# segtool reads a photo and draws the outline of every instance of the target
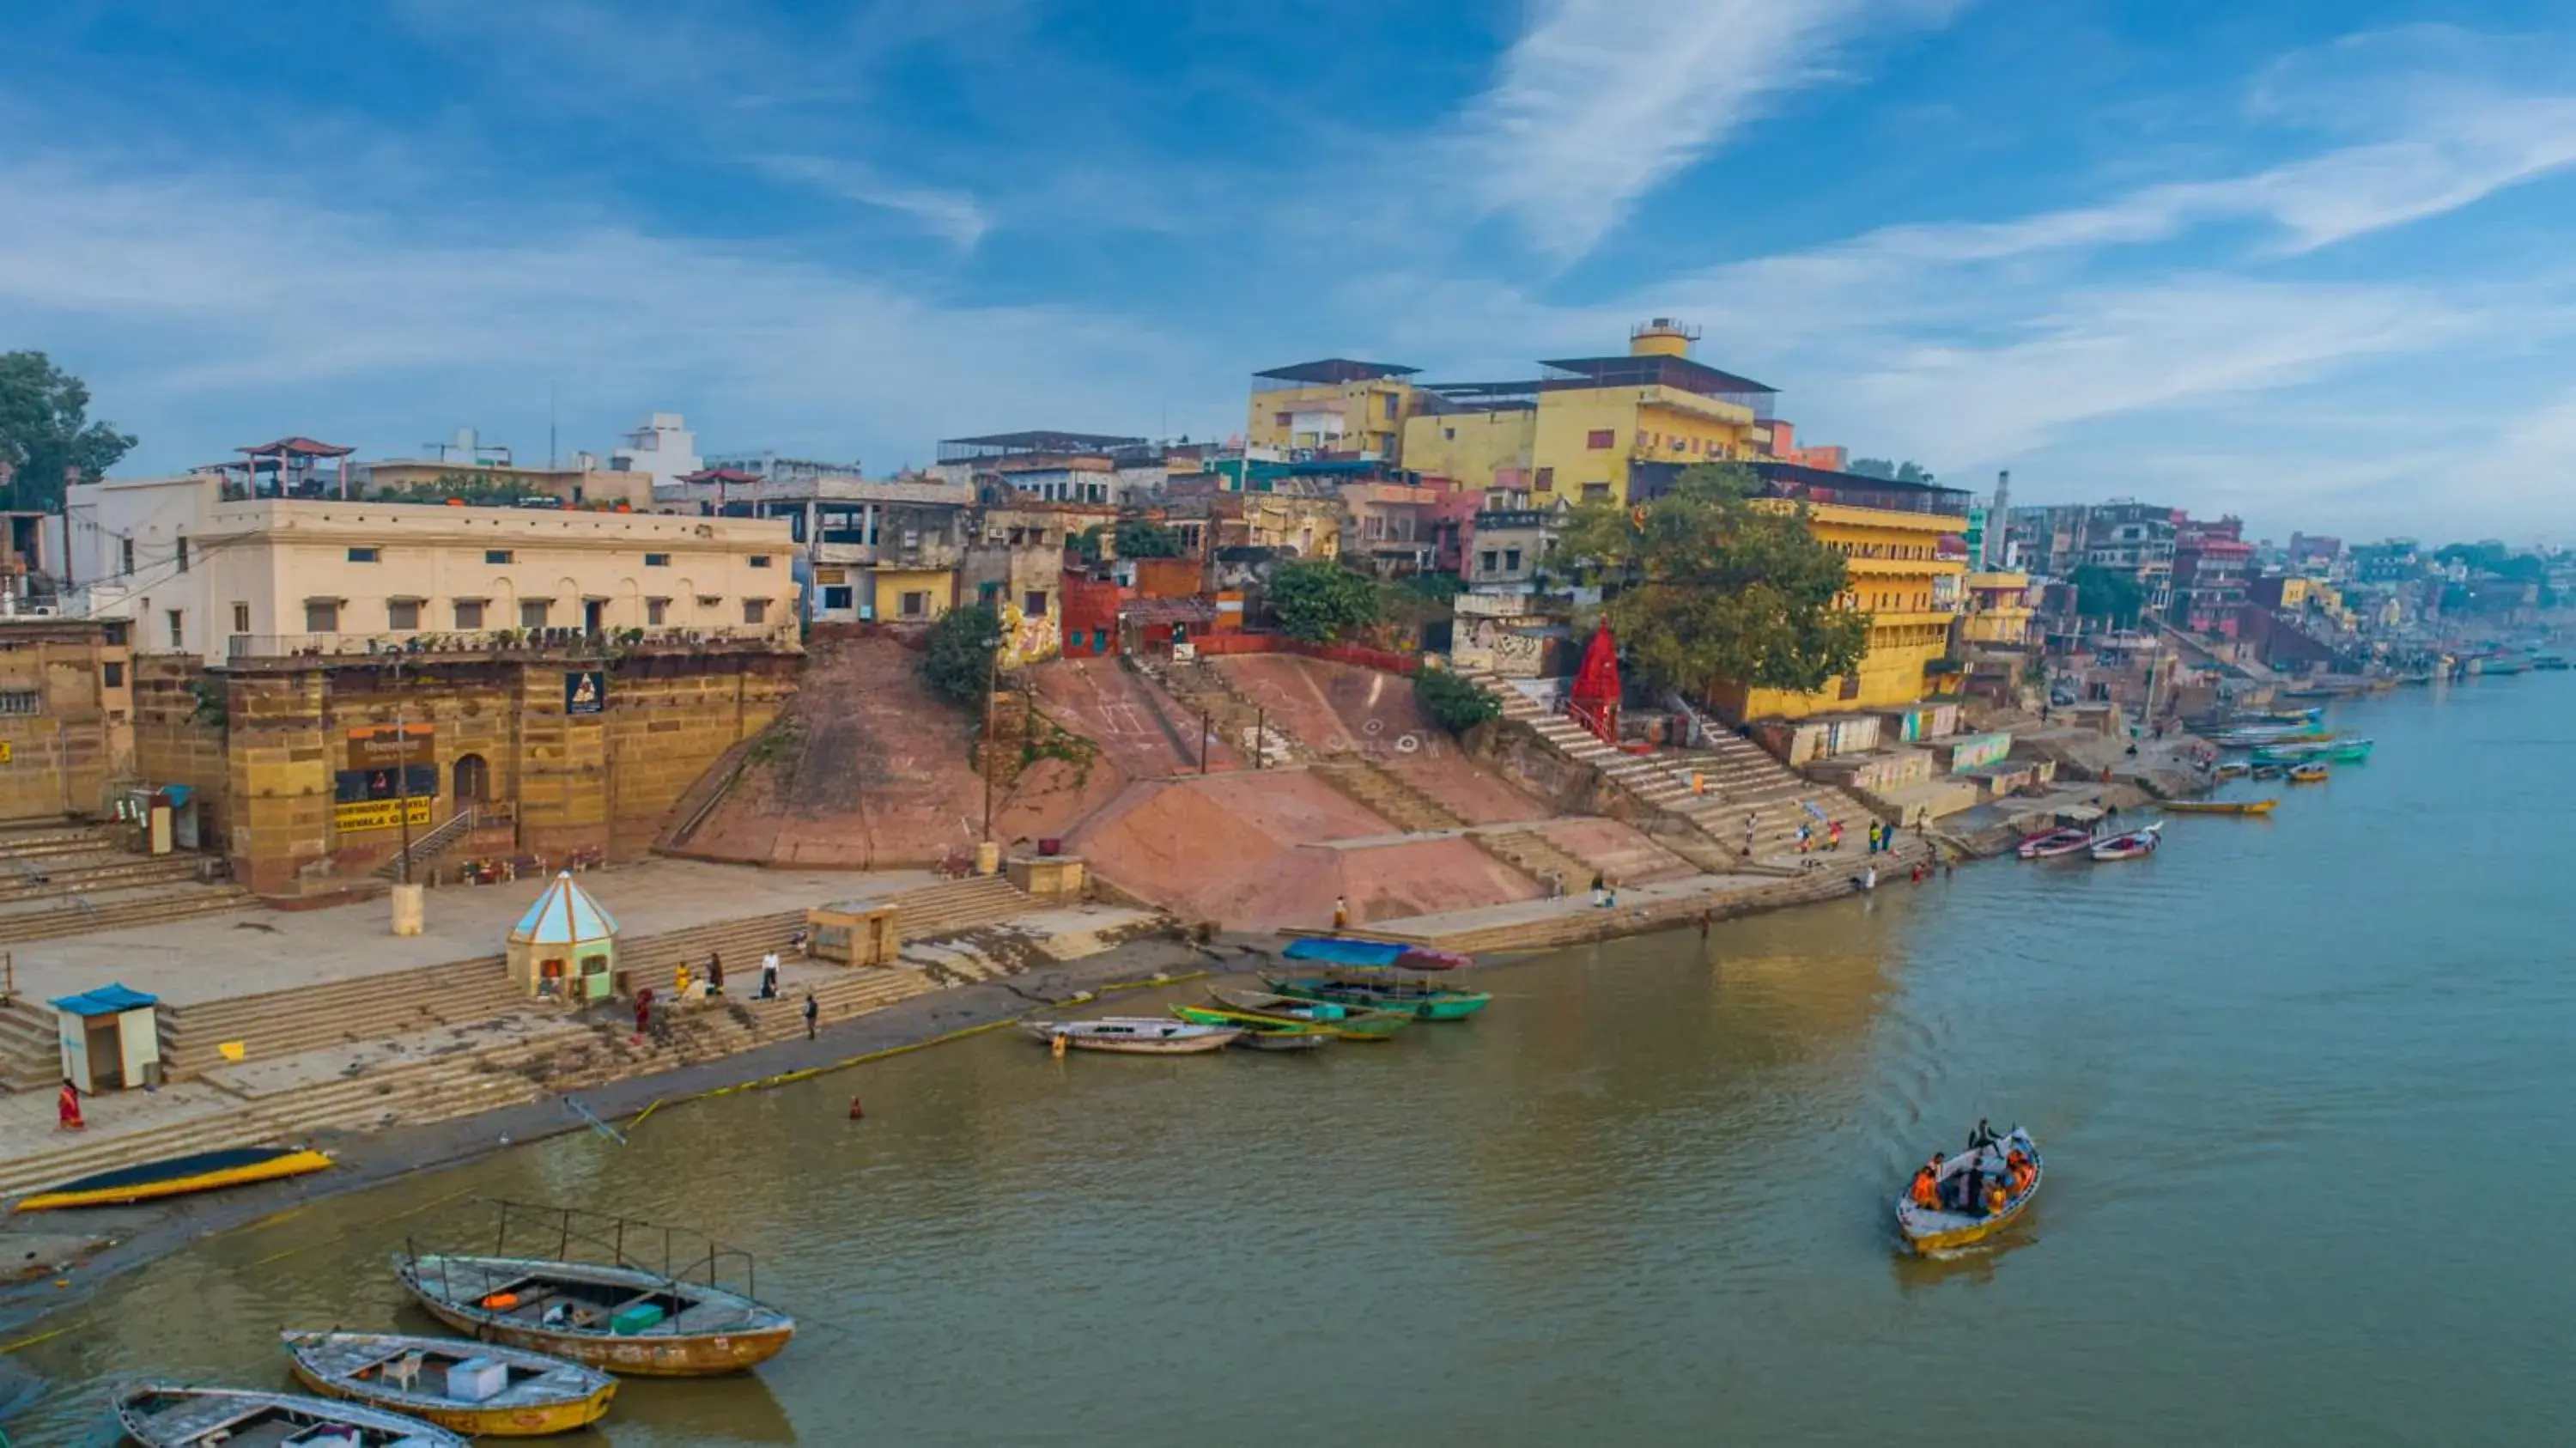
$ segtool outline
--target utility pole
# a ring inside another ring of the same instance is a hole
[[[986,844],[992,841],[993,783],[993,736],[995,724],[992,700],[997,685],[999,653],[1003,640],[996,635],[989,642],[987,683],[983,700],[984,704],[980,762],[983,779],[983,817],[981,838]]]
[[[411,885],[411,837],[408,806],[408,761],[407,700],[401,690],[401,664],[398,659],[392,666],[396,695],[398,821],[400,829],[399,883]]]

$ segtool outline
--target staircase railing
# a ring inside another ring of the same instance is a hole
[[[400,851],[372,872],[376,877],[390,880],[401,879],[407,866],[414,867],[435,856],[457,840],[479,826],[483,819],[483,808],[478,805],[466,805],[455,812],[445,821],[413,840],[408,849]]]

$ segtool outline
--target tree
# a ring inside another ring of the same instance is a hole
[[[1380,598],[1376,581],[1330,560],[1282,561],[1274,570],[1268,588],[1269,606],[1287,634],[1309,642],[1331,642],[1346,632],[1376,622],[1380,613]]]
[[[1846,464],[1845,470],[1851,474],[1909,483],[1930,484],[1935,481],[1934,473],[1910,460],[1900,463],[1878,458],[1854,458]]]
[[[1555,556],[1574,560],[1621,589],[1608,603],[1608,615],[1632,662],[1650,681],[1699,697],[1721,683],[1810,693],[1855,668],[1866,649],[1869,616],[1836,605],[1848,584],[1845,559],[1808,530],[1805,510],[1756,501],[1763,484],[1745,467],[1701,465],[1683,469],[1669,493],[1639,508],[1594,501],[1576,508],[1561,533]]]
[[[2133,627],[2145,603],[2145,589],[2134,575],[2087,563],[2074,570],[2070,578],[2077,590],[2077,608],[2081,616],[2103,620],[2115,627]]]
[[[1416,696],[1434,720],[1454,735],[1500,716],[1502,701],[1489,690],[1449,670],[1426,668],[1415,676]]]
[[[1117,521],[1113,537],[1116,555],[1120,558],[1166,558],[1183,556],[1181,537],[1176,531],[1143,518],[1127,518]]]
[[[951,703],[981,711],[994,674],[994,659],[1002,638],[1001,618],[989,604],[980,604],[952,609],[929,627],[919,669],[924,680],[937,695]]]
[[[88,390],[81,380],[53,366],[43,352],[23,351],[0,354],[0,463],[9,474],[12,508],[56,510],[62,503],[67,475],[84,482],[97,480],[135,445],[136,437],[87,420]]]

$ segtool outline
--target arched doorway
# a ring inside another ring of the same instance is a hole
[[[488,763],[482,755],[469,753],[457,757],[452,768],[452,805],[459,806],[488,802],[490,783]]]

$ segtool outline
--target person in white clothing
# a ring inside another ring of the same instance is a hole
[[[776,999],[781,960],[778,952],[772,949],[763,956],[761,966],[760,998],[765,999]]]

